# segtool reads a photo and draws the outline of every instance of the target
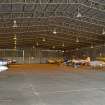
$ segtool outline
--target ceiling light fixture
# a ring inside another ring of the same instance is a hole
[[[53,50],[55,47],[56,46],[52,46]]]
[[[37,42],[36,45],[37,46],[40,44]]]
[[[17,27],[17,23],[15,19],[13,22],[13,27],[16,28]]]
[[[16,46],[17,43],[15,39],[14,43]]]
[[[65,46],[63,42],[62,45],[63,48]]]
[[[17,41],[16,34],[15,34],[13,39],[14,43],[14,49],[16,47],[17,43]]]
[[[102,55],[101,51],[99,55],[102,56]]]
[[[53,32],[53,34],[57,34],[56,29],[54,29]]]
[[[81,15],[80,11],[78,6],[77,15],[76,17],[78,18],[82,17],[82,13]]]
[[[17,48],[17,41],[15,39],[14,44],[14,50],[18,49]]]
[[[92,43],[91,48],[94,48]]]
[[[17,48],[15,44],[14,49],[15,51]]]
[[[42,41],[45,42],[46,40],[47,39],[43,38]]]
[[[15,34],[13,38],[15,41],[17,39],[16,34]]]
[[[12,38],[15,40],[16,40],[16,37]]]
[[[17,40],[16,33],[13,38],[14,46],[14,50],[16,50]]]
[[[62,50],[62,53],[64,53],[64,50]]]
[[[78,44],[79,42],[79,38],[77,36],[76,41]]]
[[[34,44],[33,46],[33,50],[35,48]]]
[[[102,34],[105,35],[105,29],[103,29]]]

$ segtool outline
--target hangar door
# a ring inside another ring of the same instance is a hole
[[[62,59],[63,57],[63,55],[61,51],[57,50],[46,50],[35,48],[33,49],[32,48],[28,49],[21,50],[15,49],[17,50],[11,49],[0,49],[0,58],[9,59],[15,59],[18,64],[40,64],[47,63],[49,59],[54,59],[52,60],[58,59]]]

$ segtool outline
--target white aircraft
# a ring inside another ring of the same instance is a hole
[[[3,71],[7,70],[8,69],[7,64],[8,66],[8,61],[4,59],[0,59],[0,72]]]
[[[90,63],[90,57],[87,57],[85,60],[81,59],[78,60],[74,59],[70,61],[75,64],[76,66],[76,64],[80,65]]]
[[[90,58],[85,59],[87,60],[81,60],[83,59],[77,60],[72,60],[72,63],[74,63],[74,65],[78,65],[87,64],[91,66],[92,67],[105,67],[105,62],[103,61],[96,60],[94,61],[90,61]]]
[[[8,62],[6,60],[2,59],[0,59],[0,66],[4,66],[8,64]]]
[[[103,61],[91,61],[90,64],[90,66],[95,67],[105,67],[105,62]]]

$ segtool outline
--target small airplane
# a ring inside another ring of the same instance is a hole
[[[87,64],[92,67],[105,67],[105,62],[101,60],[98,60],[90,61],[90,58],[85,59],[87,60],[81,60],[83,59],[78,60],[74,60],[76,59],[72,60],[72,62],[74,65],[74,66],[78,65],[78,66]]]
[[[95,67],[105,67],[105,62],[104,61],[100,61],[96,60],[97,61],[92,61],[90,62],[90,66]]]
[[[0,59],[0,66],[4,66],[8,65],[8,61],[5,59]]]
[[[3,71],[7,70],[8,69],[7,64],[8,66],[8,61],[5,59],[0,59],[0,72]]]
[[[90,62],[90,57],[87,57],[85,60],[81,59],[76,60],[76,59],[71,60],[71,62],[75,65],[80,65],[89,64]]]
[[[91,61],[90,64],[90,66],[95,67],[105,67],[105,57],[103,56],[99,56],[101,57],[96,57],[96,60],[95,61]]]

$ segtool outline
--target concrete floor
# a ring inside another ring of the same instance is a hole
[[[99,72],[93,72],[89,71],[83,72],[78,72],[78,70],[71,71],[63,67],[55,66],[42,66],[35,66],[31,65],[27,66],[17,66],[19,65],[11,67],[10,68],[8,71],[0,73],[0,105],[105,105],[105,72],[103,71]]]

